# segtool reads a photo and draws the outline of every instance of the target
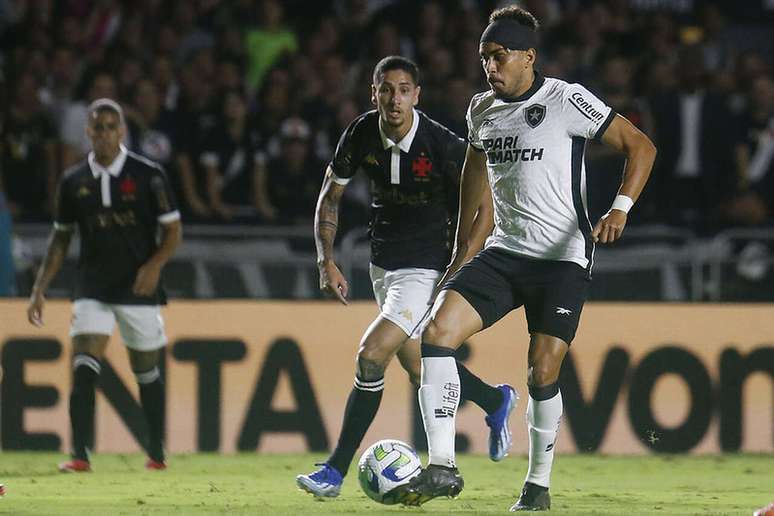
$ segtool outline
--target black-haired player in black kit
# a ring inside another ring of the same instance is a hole
[[[296,477],[300,488],[317,496],[334,497],[338,494],[353,457],[376,414],[383,393],[385,369],[395,354],[415,385],[419,385],[420,355],[417,338],[435,289],[450,260],[451,242],[458,202],[460,172],[466,149],[465,143],[453,133],[414,108],[418,102],[420,91],[417,65],[402,57],[390,55],[376,65],[373,75],[372,100],[377,109],[365,113],[352,122],[340,139],[333,159],[327,168],[316,211],[315,232],[321,289],[347,305],[348,283],[334,262],[333,244],[337,229],[339,203],[347,183],[361,168],[371,181],[372,207],[370,226],[371,258],[370,273],[380,313],[363,335],[357,355],[357,369],[353,388],[347,402],[342,428],[336,449],[318,471]],[[489,386],[460,364],[461,395],[487,411],[486,423],[490,428],[490,457],[497,462],[506,455],[512,443],[507,419],[519,398],[509,385]],[[463,261],[479,251],[491,230],[491,203],[484,202],[470,238],[455,249],[455,257]]]
[[[141,402],[149,428],[146,469],[166,469],[163,446],[165,395],[158,367],[159,353],[167,342],[159,306],[167,302],[159,281],[162,268],[173,254],[181,239],[180,217],[165,174],[159,165],[126,150],[121,143],[126,130],[121,106],[109,99],[98,99],[89,106],[86,131],[93,149],[86,160],[66,171],[59,186],[54,224],[47,252],[36,279],[28,308],[28,319],[33,325],[42,326],[45,291],[65,260],[73,232],[77,228],[80,234],[81,250],[75,280],[73,315],[70,333],[72,340],[73,385],[70,400],[70,416],[72,428],[72,458],[58,467],[63,472],[91,472],[88,451],[93,441],[95,388],[106,346],[117,322],[139,386]],[[157,231],[161,227],[161,239],[157,244]]]

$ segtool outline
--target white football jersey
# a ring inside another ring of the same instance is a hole
[[[493,195],[495,228],[485,245],[501,248],[531,258],[574,262],[589,270],[593,262],[594,245],[591,238],[592,227],[587,215],[584,152],[587,139],[601,137],[615,115],[613,110],[582,86],[551,78],[544,78],[536,72],[533,87],[518,99],[498,100],[491,90],[473,95],[467,114],[468,142],[475,148],[486,153],[488,177]]]

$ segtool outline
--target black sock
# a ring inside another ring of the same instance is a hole
[[[73,385],[70,397],[70,404],[69,408],[72,432],[72,458],[89,461],[88,450],[93,444],[94,437],[95,385],[101,369],[99,361],[91,355],[86,353],[77,353],[73,359]]]
[[[336,448],[327,462],[345,477],[355,453],[359,447],[376,414],[382,398],[384,383],[383,377],[373,381],[365,381],[356,377],[354,386],[349,396],[346,407],[341,431]]]
[[[142,406],[147,422],[149,431],[148,454],[151,459],[160,462],[164,462],[164,452],[163,447],[165,420],[165,392],[158,368],[155,368],[150,371],[143,373],[136,374],[140,390],[140,398]]]
[[[457,367],[461,385],[461,394],[462,398],[472,401],[483,409],[488,414],[490,414],[499,408],[503,401],[503,393],[498,389],[484,382],[472,373],[459,361],[457,361]]]

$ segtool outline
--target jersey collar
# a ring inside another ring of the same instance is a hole
[[[524,93],[517,97],[499,99],[506,103],[522,102],[528,99],[537,92],[541,88],[545,81],[545,77],[536,70],[534,70],[534,77],[533,82],[529,89]]]
[[[88,163],[95,180],[104,174],[108,174],[113,177],[117,177],[120,173],[125,163],[127,156],[127,148],[122,144],[120,144],[120,151],[118,155],[115,159],[109,166],[105,167],[96,162],[95,156],[93,151],[88,154]]]
[[[418,128],[419,122],[419,115],[416,109],[412,108],[412,115],[413,119],[411,128],[405,136],[397,143],[392,140],[383,132],[380,118],[378,125],[382,143],[385,150],[389,149],[397,145],[402,152],[408,152],[412,144]]]

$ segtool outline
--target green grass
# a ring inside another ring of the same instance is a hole
[[[349,478],[340,497],[334,500],[318,501],[296,489],[293,478],[298,473],[311,471],[320,455],[181,455],[172,457],[167,472],[148,472],[143,469],[143,457],[139,455],[95,455],[93,462],[95,472],[91,474],[59,474],[54,467],[64,456],[50,453],[7,453],[0,453],[0,482],[6,485],[7,495],[0,500],[0,514],[26,515],[31,514],[215,514],[219,513],[265,515],[373,514],[505,514],[515,499],[526,469],[525,457],[510,457],[498,465],[478,456],[461,456],[458,463],[466,479],[466,488],[457,500],[434,500],[419,508],[379,505],[370,501],[360,490],[353,472]],[[774,499],[774,459],[764,455],[619,457],[567,455],[556,457],[552,489],[553,512],[576,515],[627,515],[720,514],[747,515]]]

